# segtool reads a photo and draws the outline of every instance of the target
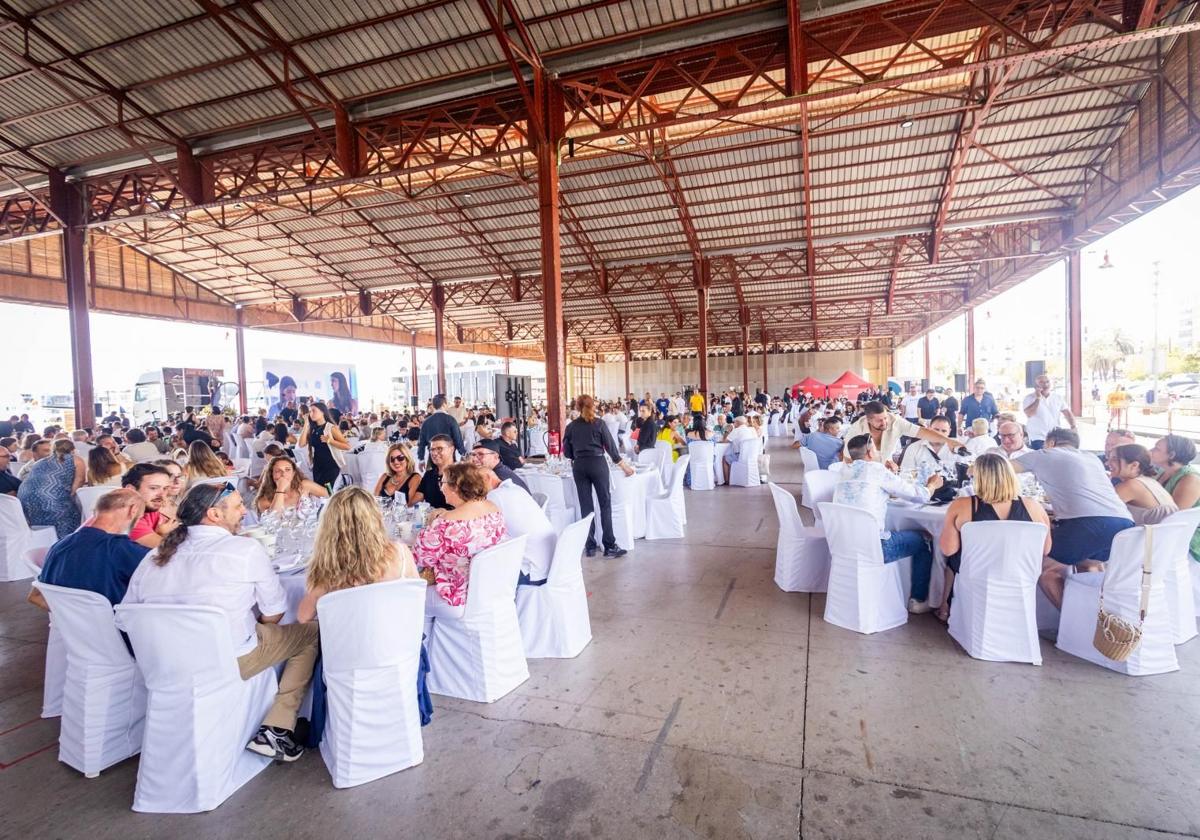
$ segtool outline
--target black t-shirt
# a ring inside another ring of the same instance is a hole
[[[499,443],[500,449],[499,453],[502,464],[510,469],[515,470],[521,466],[520,453],[517,446],[505,440],[501,439]]]
[[[920,419],[931,420],[937,415],[939,403],[936,397],[927,397],[923,396],[918,401],[918,410]]]
[[[20,486],[21,481],[13,475],[7,471],[0,471],[0,494],[16,493]]]
[[[33,433],[35,430],[33,425],[28,421],[22,420],[13,425],[14,432],[19,433]]]
[[[283,421],[289,425],[293,424],[296,420],[298,416],[298,411],[294,408],[285,408],[280,411],[278,416],[283,419]]]
[[[440,473],[436,467],[432,466],[423,473],[418,489],[422,494],[425,502],[429,503],[432,507],[444,509],[451,509],[440,487]]]

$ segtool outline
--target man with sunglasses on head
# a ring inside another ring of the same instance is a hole
[[[245,681],[280,662],[285,663],[275,701],[247,749],[278,761],[292,762],[301,756],[304,748],[293,739],[297,713],[311,678],[317,654],[318,625],[314,623],[279,625],[287,607],[287,597],[264,549],[257,541],[236,537],[246,508],[232,483],[222,485],[204,484],[193,486],[178,508],[178,524],[139,565],[132,578],[122,604],[179,604],[216,607],[224,612],[228,620],[241,678]]]

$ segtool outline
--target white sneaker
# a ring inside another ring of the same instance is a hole
[[[907,609],[910,614],[923,614],[931,612],[934,608],[926,601],[917,601],[911,597],[907,604]]]

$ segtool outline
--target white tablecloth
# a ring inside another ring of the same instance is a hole
[[[886,526],[889,531],[906,530],[923,531],[931,536],[933,551],[933,560],[928,601],[932,607],[940,606],[944,594],[945,558],[938,546],[938,541],[944,525],[947,506],[915,505],[897,501],[888,504]]]
[[[646,498],[656,492],[661,492],[657,471],[652,469],[637,472],[632,476],[627,476],[618,468],[613,465],[610,469],[612,508],[617,541],[620,547],[630,551],[634,549],[634,540],[645,539],[646,527]],[[538,484],[549,481],[561,481],[563,496],[575,522],[579,519],[581,510],[573,476],[569,473],[559,475],[536,468],[526,468],[519,471],[534,492],[538,492]],[[602,536],[600,519],[598,513],[598,502],[593,491],[593,510],[597,512],[594,528],[598,542]]]
[[[730,444],[725,442],[714,442],[714,477],[715,483],[719,485],[724,483],[724,455],[729,448]]]

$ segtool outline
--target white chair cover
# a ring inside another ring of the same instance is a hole
[[[690,462],[690,455],[683,455],[675,462],[668,490],[660,495],[646,498],[646,539],[683,539],[686,521],[685,500],[683,484]]]
[[[1047,529],[1043,524],[1029,522],[988,521],[968,523],[962,527],[962,563],[956,579],[948,632],[970,656],[982,660],[1024,662],[1040,665],[1042,660],[1037,630],[1035,593],[1042,564],[1043,548]]]
[[[251,444],[252,438],[248,438],[237,435],[237,444],[236,457],[248,461],[252,460],[254,454],[251,448]]]
[[[357,456],[358,481],[368,492],[372,492],[378,479],[387,469],[386,459],[387,455],[386,450],[382,451],[368,449]]]
[[[581,559],[593,515],[589,514],[584,519],[570,525],[559,535],[547,582],[541,586],[517,586],[516,604],[524,653],[527,658],[574,658],[585,648],[592,638],[587,594],[581,567]]]
[[[831,562],[824,618],[827,622],[862,633],[874,633],[903,625],[908,619],[902,575],[904,564],[898,562],[884,563],[879,535],[879,525],[868,511],[830,502],[822,502],[819,506],[831,556]]]
[[[546,429],[540,425],[527,429],[526,433],[528,446],[528,455],[531,457],[543,456],[547,455],[546,438]]]
[[[803,468],[805,474],[820,470],[819,462],[815,453],[803,445],[799,450]]]
[[[806,470],[803,476],[803,497],[806,507],[813,511],[814,517],[819,521],[821,517],[820,506],[821,502],[832,502],[837,482],[837,476],[830,472],[821,470],[810,471]]]
[[[713,442],[706,440],[695,440],[688,443],[688,452],[690,459],[690,486],[692,490],[714,490],[715,484],[713,466],[715,452]]]
[[[436,617],[427,643],[430,665],[427,686],[431,692],[489,704],[509,693],[529,677],[515,605],[515,591],[526,539],[518,536],[477,554],[471,559],[465,612],[461,619]]]
[[[741,442],[736,461],[731,464],[729,485],[733,486],[750,487],[760,486],[761,481],[759,471],[759,457],[762,447],[762,442],[758,439],[748,439]]]
[[[643,450],[638,453],[637,462],[643,464],[650,464],[658,471],[660,480],[660,487],[665,487],[671,458],[671,451],[669,445],[662,441],[658,441],[653,448]]]
[[[521,572],[529,575],[531,580],[540,581],[547,578],[552,560],[558,533],[550,521],[531,494],[511,481],[505,481],[488,493],[487,498],[500,509],[506,523],[510,538],[524,535],[526,539],[525,553],[522,560]]]
[[[1116,534],[1104,571],[1075,574],[1067,576],[1056,647],[1065,652],[1118,672],[1133,675],[1147,675],[1179,670],[1164,584],[1167,568],[1179,551],[1186,551],[1192,532],[1185,523],[1163,524],[1131,528]],[[1148,607],[1140,643],[1125,662],[1116,662],[1107,658],[1094,647],[1093,641],[1102,584],[1105,610],[1138,624],[1145,534],[1153,528],[1152,569]]]
[[[238,439],[235,434],[234,427],[228,424],[223,436],[222,449],[227,455],[232,460],[238,457]]]
[[[105,769],[140,752],[146,712],[146,692],[142,678],[115,625],[112,604],[100,594],[86,590],[65,588],[38,582],[34,585],[42,592],[50,608],[67,654],[58,759],[92,779]]]
[[[267,462],[266,458],[260,456],[267,442],[257,439],[252,439],[249,444],[251,452],[251,458],[248,473],[248,478],[257,478],[264,470]]]
[[[528,471],[520,473],[532,492],[537,492],[546,496],[548,501],[546,512],[557,532],[561,533],[564,528],[579,518],[579,512],[573,501],[566,496],[564,479],[558,476],[532,471]]]
[[[1191,559],[1189,551],[1185,551],[1169,563],[1164,576],[1164,582],[1168,611],[1172,626],[1173,637],[1176,644],[1185,643],[1197,635],[1196,615],[1199,604],[1194,593],[1192,572],[1198,564]],[[1171,523],[1179,522],[1187,525],[1194,533],[1200,525],[1200,509],[1196,507],[1175,512],[1163,521]]]
[[[116,625],[129,635],[148,691],[147,713],[133,806],[134,811],[153,813],[191,813],[213,810],[269,764],[271,760],[245,749],[272,703],[278,686],[275,671],[269,668],[247,681],[241,681],[226,615],[215,607],[183,605],[118,605]]]
[[[610,469],[610,500],[614,537],[618,546],[625,549],[632,554],[636,549],[636,539],[645,537],[646,517],[645,496],[639,492],[635,482],[641,479],[640,475],[636,478],[625,476],[614,469]],[[592,494],[593,511],[598,514],[593,519],[594,538],[598,545],[603,542],[603,529],[598,512],[600,509],[598,496],[593,489]],[[658,472],[653,470],[652,483],[660,493]]]
[[[295,460],[298,468],[305,478],[312,480],[312,466],[309,459],[308,447],[298,445],[294,446]]]
[[[0,581],[12,581],[28,579],[33,575],[26,561],[27,552],[38,547],[50,548],[57,539],[55,528],[48,526],[30,528],[25,518],[22,506],[19,500],[12,496],[0,495]]]
[[[351,451],[343,452],[343,459],[344,463],[341,470],[341,474],[346,477],[349,482],[354,484],[363,485],[362,481],[361,466],[359,462],[360,455]],[[369,493],[373,491],[374,486],[364,487]]]
[[[805,527],[800,517],[796,500],[791,493],[774,483],[768,483],[780,524],[776,550],[775,582],[784,592],[827,592],[830,569],[830,551],[822,529]]]
[[[117,488],[109,486],[82,486],[76,490],[76,498],[81,511],[81,522],[85,522],[92,517],[96,505],[100,497]]]
[[[333,592],[322,596],[317,603],[322,656],[328,703],[327,721],[320,750],[335,787],[344,788],[365,783],[422,763],[423,753],[417,686],[427,584],[421,579],[401,579]]]

